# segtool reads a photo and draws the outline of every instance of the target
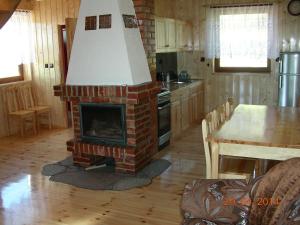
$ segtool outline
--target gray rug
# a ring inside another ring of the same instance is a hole
[[[149,185],[154,177],[158,176],[166,170],[171,164],[168,160],[160,159],[154,160],[147,166],[137,174],[135,176],[126,174],[118,174],[114,172],[114,166],[107,166],[105,167],[87,171],[83,168],[79,167],[73,165],[72,157],[69,157],[64,160],[53,164],[45,165],[42,170],[42,174],[45,176],[50,176],[50,180],[55,182],[59,182],[75,186],[81,188],[95,190],[116,190],[114,191],[126,190],[138,187]]]

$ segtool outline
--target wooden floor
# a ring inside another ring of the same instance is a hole
[[[180,204],[182,192],[185,184],[195,179],[204,177],[205,169],[204,153],[201,141],[201,126],[189,129],[182,138],[156,155],[156,157],[170,160],[173,165],[159,177],[155,178],[152,184],[146,187],[138,188],[128,191],[115,192],[111,191],[95,191],[82,189],[63,184],[51,182],[45,177],[41,175],[41,169],[43,165],[63,159],[70,154],[66,150],[65,142],[72,136],[72,130],[58,130],[44,133],[35,138],[29,137],[25,138],[15,137],[0,139],[0,205],[1,209],[0,224],[7,225],[19,224],[38,225],[58,224],[83,225],[101,224],[106,225],[134,225],[141,224],[162,225],[181,224]]]

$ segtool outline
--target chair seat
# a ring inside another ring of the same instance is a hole
[[[37,112],[35,113],[40,113],[49,112],[50,111],[50,107],[48,106],[35,106],[28,109]]]
[[[30,110],[18,110],[20,111],[10,112],[9,115],[12,116],[25,117],[32,116],[34,115],[34,111]]]

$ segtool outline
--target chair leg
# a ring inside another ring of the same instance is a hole
[[[52,118],[51,111],[49,111],[48,116],[48,122],[49,130],[53,129],[52,128]]]
[[[25,119],[21,118],[19,120],[20,127],[21,137],[24,137],[24,120]]]
[[[37,133],[41,132],[40,131],[40,116],[39,118],[40,115],[36,113],[36,123],[35,124]]]
[[[32,123],[34,135],[38,134],[37,133],[37,124],[38,126],[37,122],[38,124],[38,120],[37,117],[39,117],[34,114],[32,118]]]
[[[8,123],[8,133],[10,137],[11,135],[11,120],[10,122],[11,119],[9,115],[8,117],[8,121],[7,119]]]

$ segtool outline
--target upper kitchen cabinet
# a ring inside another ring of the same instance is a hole
[[[187,22],[188,23],[185,23],[183,31],[184,31],[183,34],[183,38],[185,43],[184,48],[184,50],[189,50],[187,51],[193,50],[193,27],[191,23]]]
[[[192,25],[184,21],[176,20],[167,18],[163,18],[157,17],[155,20],[156,29],[155,27],[156,35],[156,53],[167,52],[173,52],[191,50],[193,49],[193,30]]]
[[[155,21],[156,44],[156,52],[171,52],[176,51],[176,21],[172,19],[158,18],[156,18]]]
[[[176,48],[179,50],[193,50],[193,28],[191,24],[187,22],[177,20],[176,23]]]
[[[164,20],[160,18],[156,18],[155,21],[155,30],[156,48],[156,52],[164,52],[164,51],[166,48],[166,35],[165,20]]]

